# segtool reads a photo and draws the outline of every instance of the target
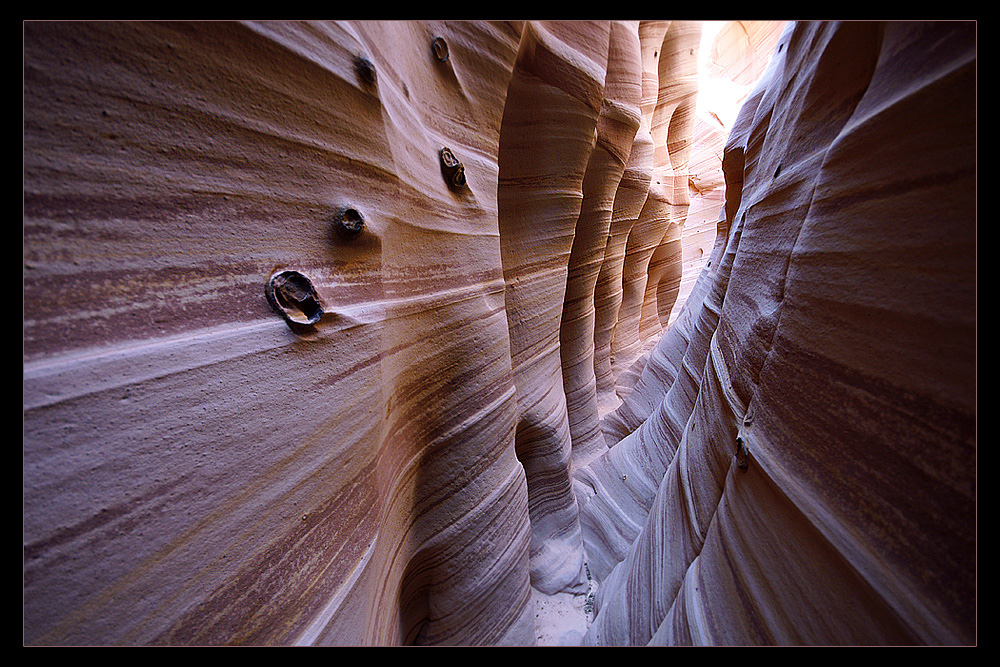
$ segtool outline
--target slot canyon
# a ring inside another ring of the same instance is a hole
[[[977,21],[414,20],[214,21],[24,21],[23,35],[22,399],[23,646],[563,646],[975,646],[977,639]]]

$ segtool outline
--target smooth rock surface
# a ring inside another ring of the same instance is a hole
[[[23,644],[28,645],[685,645],[973,644],[976,636],[976,23],[596,21],[28,22],[24,23],[23,405]]]
[[[654,409],[608,456],[635,489],[628,504],[619,489],[610,491],[621,513],[639,529],[632,542],[603,539],[620,559],[602,579],[595,618],[584,643],[595,645],[694,644],[971,644],[976,642],[976,290],[975,125],[976,36],[974,23],[791,23],[781,38],[769,73],[743,108],[725,148],[726,205],[716,250],[680,316],[645,364],[644,375],[675,377],[674,383],[652,381],[636,389]],[[606,511],[585,522],[611,536],[623,519]]]
[[[535,637],[529,573],[530,528],[524,470],[512,446],[518,417],[497,219],[498,156],[505,102],[524,27],[520,22],[374,22],[31,22],[25,25],[24,410],[24,642],[30,644],[531,644]],[[311,330],[295,331],[267,304],[264,285],[279,268],[300,271],[314,284],[326,313]],[[345,204],[362,213],[365,230],[352,242],[335,235],[331,221]],[[441,148],[448,147],[465,167],[466,186],[452,189],[442,174]],[[437,59],[431,42],[440,36],[448,46],[448,60]]]

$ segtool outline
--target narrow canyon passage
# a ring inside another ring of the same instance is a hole
[[[976,645],[977,639],[977,25],[975,21],[349,20],[341,21],[27,21],[23,23],[23,644],[27,646],[682,646]]]

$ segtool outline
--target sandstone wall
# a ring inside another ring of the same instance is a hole
[[[532,643],[534,634],[530,586],[549,593],[586,587],[583,544],[570,474],[574,457],[591,458],[606,450],[594,413],[593,302],[615,195],[640,124],[664,141],[668,106],[656,51],[671,29],[658,22],[640,50],[641,22],[43,22],[24,25],[24,421],[23,458],[25,642],[32,644],[259,644]],[[641,218],[652,231],[640,246],[648,256],[673,219],[659,213]],[[653,173],[652,143],[632,162],[640,173]]]
[[[745,105],[725,147],[726,204],[715,249],[674,326],[661,338],[632,394],[619,411],[627,435],[586,473],[602,502],[583,507],[590,557],[602,570],[596,618],[586,637],[587,644],[968,644],[976,642],[976,287],[975,127],[976,36],[974,23],[792,23],[781,37],[770,71]]]
[[[25,25],[25,641],[34,644],[265,644],[524,643],[532,640],[528,569],[529,529],[524,475],[513,448],[516,413],[497,222],[497,157],[504,103],[523,29],[519,23],[143,23],[32,23]],[[326,312],[310,329],[294,330],[268,305],[264,288],[272,274],[288,268],[310,279]],[[333,226],[342,206],[357,210],[365,220],[362,235],[348,241]],[[448,146],[465,166],[466,185],[453,189],[442,173],[441,148]],[[431,47],[440,36],[449,50],[443,62]]]
[[[689,191],[690,205],[682,230],[683,264],[681,285],[668,322],[675,321],[690,294],[697,279],[708,260],[716,239],[718,214],[725,197],[725,185],[722,163],[725,143],[733,126],[736,114],[752,92],[769,63],[786,22],[780,21],[727,21],[723,22],[705,22],[699,56],[699,87],[689,169]]]
[[[714,44],[715,75],[747,88],[776,41],[770,75],[753,92],[733,128],[697,112],[700,23],[687,21],[344,21],[340,22],[29,22],[24,25],[23,420],[23,640],[29,645],[251,645],[534,644],[537,595],[598,593],[587,644],[970,642],[974,626],[975,393],[974,24],[801,24],[727,24]]]

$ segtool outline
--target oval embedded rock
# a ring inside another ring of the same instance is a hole
[[[435,56],[440,62],[446,62],[449,57],[449,49],[447,44],[443,38],[437,36],[432,43],[432,49]]]
[[[357,209],[350,207],[345,207],[338,210],[334,219],[334,229],[339,236],[347,240],[352,240],[360,236],[363,231],[365,223],[363,215]]]
[[[354,66],[357,74],[361,80],[370,85],[374,85],[377,80],[376,70],[372,62],[366,58],[361,56],[356,56],[354,59]]]
[[[440,150],[440,157],[442,173],[451,188],[460,189],[466,185],[466,178],[464,170],[464,166],[455,156],[450,148],[445,147]]]
[[[267,283],[266,294],[269,302],[276,311],[283,316],[290,326],[312,326],[320,320],[324,313],[323,306],[313,285],[307,277],[299,272],[291,270],[285,270],[274,274]]]

